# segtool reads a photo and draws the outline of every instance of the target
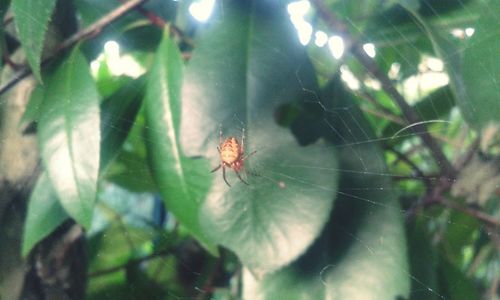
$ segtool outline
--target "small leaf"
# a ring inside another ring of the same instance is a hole
[[[56,1],[57,0],[12,0],[12,8],[20,41],[25,51],[29,63],[35,76],[39,82],[42,82],[40,67],[42,53],[44,46],[45,35]]]
[[[299,44],[296,33],[290,22],[285,8],[276,2],[261,2],[257,1],[235,2],[223,2],[224,10],[213,10],[223,12],[200,38],[189,65],[183,90],[181,138],[184,151],[188,156],[209,158],[212,164],[203,171],[207,174],[221,162],[217,148],[219,144],[219,129],[222,125],[224,137],[233,136],[243,143],[241,126],[245,127],[244,152],[258,151],[245,162],[247,185],[239,180],[232,169],[226,171],[231,188],[224,182],[221,170],[214,174],[211,188],[203,205],[200,217],[202,226],[213,242],[220,244],[234,251],[246,266],[256,273],[265,273],[278,269],[294,260],[308,248],[320,233],[326,222],[334,201],[337,182],[337,167],[335,151],[320,142],[302,148],[289,131],[275,123],[276,110],[298,99],[307,91],[307,100],[316,102],[318,93],[314,72],[303,47]]]
[[[87,63],[77,48],[76,48],[59,67],[47,82],[45,97],[40,110],[38,139],[43,163],[54,188],[62,205],[71,217],[87,229],[90,225],[96,194],[96,189],[99,167],[100,130],[99,105],[98,94]]]
[[[22,255],[27,256],[33,247],[40,241],[47,236],[69,217],[59,202],[56,193],[51,184],[47,175],[44,172],[39,178],[30,196],[25,224],[22,247]]]
[[[167,207],[186,228],[213,253],[216,253],[216,247],[204,236],[198,218],[200,203],[207,193],[210,182],[209,166],[207,161],[199,159],[191,159],[184,156],[179,143],[180,109],[180,94],[182,79],[182,61],[180,53],[176,45],[168,36],[168,29],[157,51],[155,59],[149,78],[146,95],[146,127],[148,155],[155,180]]]

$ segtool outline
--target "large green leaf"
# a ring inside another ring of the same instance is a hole
[[[313,300],[326,299],[391,299],[408,298],[410,287],[409,268],[406,255],[406,246],[401,211],[390,179],[383,175],[387,173],[382,152],[378,144],[366,142],[373,140],[372,130],[367,126],[367,122],[351,100],[345,98],[340,101],[334,98],[336,107],[349,107],[348,110],[339,111],[331,121],[336,135],[341,174],[337,200],[329,222],[320,237],[305,255],[289,266],[260,280],[248,273],[244,274],[244,299],[309,299]],[[340,89],[338,79],[333,91]],[[343,93],[334,92],[337,96]]]
[[[226,136],[233,136],[241,141],[242,126],[246,127],[244,145],[246,153],[258,151],[245,162],[247,185],[240,181],[231,169],[226,171],[231,187],[224,183],[221,170],[214,174],[213,184],[204,203],[200,216],[203,227],[213,242],[220,244],[234,251],[246,266],[256,273],[263,273],[280,268],[298,257],[316,239],[327,220],[335,195],[337,178],[336,157],[333,149],[324,147],[322,143],[301,147],[288,130],[278,125],[274,120],[276,109],[306,94],[309,101],[317,101],[317,89],[313,70],[289,20],[285,8],[273,2],[259,1],[233,2],[225,3],[215,11],[220,13],[198,41],[187,71],[183,92],[181,139],[185,153],[190,156],[201,156],[210,160],[212,169],[221,163],[217,149],[220,125]],[[208,166],[204,172],[211,172]]]
[[[75,49],[63,62],[47,82],[44,99],[40,110],[38,139],[41,150],[42,161],[62,205],[71,217],[86,228],[90,226],[93,208],[96,196],[96,187],[99,169],[100,129],[99,100],[95,84],[89,72],[89,67],[79,50]]]
[[[44,172],[39,178],[34,189],[33,190],[29,201],[22,246],[22,255],[26,256],[37,243],[48,235],[69,217],[61,205],[47,175]]]
[[[12,8],[19,37],[19,39],[26,53],[27,59],[36,78],[41,82],[42,80],[40,69],[41,58],[44,45],[45,36],[47,29],[56,1],[57,0],[12,0]]]
[[[210,175],[207,171],[209,167],[207,160],[197,159],[191,159],[184,156],[179,143],[179,134],[181,106],[180,98],[182,79],[182,70],[183,66],[180,52],[175,44],[168,36],[167,30],[163,40],[157,51],[154,63],[149,76],[146,95],[146,127],[148,155],[151,165],[152,172],[166,206],[189,231],[212,252],[216,252],[215,246],[205,237],[198,219],[199,209],[201,203],[208,191],[211,180]]]

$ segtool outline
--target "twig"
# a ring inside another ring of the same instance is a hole
[[[430,192],[432,188],[432,184],[430,180],[418,166],[410,159],[404,154],[391,147],[387,147],[388,150],[392,152],[397,156],[398,160],[405,162],[408,166],[410,166],[418,177],[419,178],[423,180],[425,185],[428,192]]]
[[[122,269],[132,265],[151,260],[160,257],[168,255],[172,253],[172,249],[167,249],[139,258],[130,260],[123,264],[112,267],[105,269],[99,270],[88,274],[88,277],[96,277],[105,275],[116,272]]]
[[[53,53],[42,61],[42,65],[48,62],[61,52],[71,47],[80,41],[84,40],[97,34],[114,21],[147,1],[148,0],[130,0],[109,13],[86,28],[83,29],[73,35],[58,45]],[[25,68],[15,73],[11,79],[0,87],[0,95],[4,94],[7,91],[14,86],[20,81],[32,73],[31,68]]]
[[[141,6],[139,6],[134,9],[136,10],[144,16],[149,19],[150,22],[154,25],[161,29],[165,28],[168,24],[170,32],[180,38],[184,42],[188,45],[192,47],[194,46],[194,42],[191,39],[187,38],[183,31],[172,23],[166,21],[162,18],[154,13],[148,10]],[[126,1],[124,0],[118,0],[123,3]]]
[[[500,227],[500,220],[495,219],[494,217],[483,212],[469,207],[463,206],[457,203],[452,201],[448,201],[448,200],[442,197],[440,197],[437,202],[438,203],[449,208],[462,212],[480,220],[487,224],[497,228]]]
[[[320,17],[330,26],[332,31],[340,32],[343,36],[346,49],[352,49],[352,53],[371,75],[379,80],[384,90],[400,108],[403,115],[410,124],[420,123],[420,119],[416,113],[397,90],[387,75],[383,72],[380,69],[373,59],[366,54],[361,46],[355,43],[347,29],[347,26],[332,13],[329,10],[320,0],[310,0],[315,7]],[[451,164],[437,143],[427,131],[425,124],[419,124],[411,128],[413,132],[419,134],[423,141],[432,153],[434,158],[444,176],[453,176],[455,172]]]

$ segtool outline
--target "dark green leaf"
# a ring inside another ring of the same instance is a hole
[[[77,48],[66,59],[47,82],[45,96],[40,112],[38,136],[42,159],[46,170],[61,203],[70,216],[86,228],[90,226],[95,198],[99,166],[100,133],[99,100],[95,84],[90,74],[88,64]]]
[[[448,299],[461,300],[477,300],[481,299],[479,294],[474,285],[474,282],[470,279],[460,270],[456,267],[450,263],[444,257],[439,260],[440,274],[440,291],[442,295],[442,298]]]
[[[19,37],[19,39],[26,53],[27,59],[36,78],[41,82],[42,80],[40,69],[40,65],[45,36],[47,29],[56,1],[57,0],[13,0],[12,4],[12,8]]]
[[[108,98],[104,100],[101,106],[101,133],[102,137],[101,148],[101,161],[100,159],[101,170],[106,168],[109,163],[119,152],[135,120],[137,114],[142,104],[145,83],[146,83],[145,77],[140,77],[123,87]]]
[[[2,57],[6,47],[5,42],[4,22],[3,21],[1,25],[0,23],[0,57]],[[6,13],[8,9],[10,4],[10,0],[1,0],[0,3],[0,19],[3,20]],[[1,59],[0,64],[0,69],[1,69],[3,62]]]
[[[69,217],[59,202],[56,194],[47,175],[44,172],[39,178],[36,185],[31,194],[29,202],[23,238],[22,251],[22,255],[26,256],[36,244],[48,235]]]
[[[244,275],[245,299],[365,299],[396,299],[409,297],[410,281],[401,211],[390,179],[380,175],[387,173],[380,147],[375,143],[364,143],[373,140],[373,135],[361,113],[353,104],[352,100],[335,98],[336,107],[350,107],[348,111],[339,112],[332,121],[342,142],[338,143],[340,170],[347,170],[341,174],[336,203],[328,224],[320,237],[305,255],[289,266],[257,281],[248,273]],[[341,89],[337,80],[337,89]]]
[[[231,169],[226,171],[230,187],[224,183],[221,170],[214,174],[213,184],[204,203],[200,217],[204,229],[214,243],[220,244],[234,251],[246,266],[258,273],[277,269],[295,259],[306,250],[318,235],[326,222],[335,196],[337,177],[335,152],[319,143],[305,147],[300,147],[289,131],[274,122],[275,109],[296,99],[306,90],[310,101],[317,101],[318,96],[314,73],[303,48],[298,42],[295,29],[291,25],[285,8],[273,2],[224,2],[224,9],[214,9],[224,13],[218,17],[198,41],[187,71],[183,92],[181,139],[184,151],[188,156],[202,156],[210,159],[212,169],[221,163],[217,149],[221,125],[225,136],[233,136],[241,141],[242,126],[246,127],[244,145],[246,154],[256,151],[245,163],[247,185],[240,181]],[[211,172],[207,166],[205,172]]]
[[[207,239],[202,231],[198,218],[200,204],[208,191],[211,179],[207,170],[210,166],[206,160],[198,159],[191,159],[184,156],[179,143],[179,135],[181,104],[180,97],[182,78],[182,61],[180,52],[175,44],[168,36],[168,30],[157,52],[149,78],[147,89],[145,110],[147,123],[146,127],[148,155],[155,180],[157,184],[166,206],[189,231],[212,252],[216,252],[215,246]]]

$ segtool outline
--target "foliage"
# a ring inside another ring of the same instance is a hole
[[[15,52],[20,52],[37,81],[18,127],[27,134],[35,130],[42,170],[28,200],[21,252],[33,270],[39,257],[50,257],[44,244],[56,240],[66,244],[68,223],[82,226],[88,260],[84,262],[88,299],[174,299],[186,297],[204,299],[494,299],[499,281],[498,266],[500,100],[496,0],[405,1],[303,1],[217,0],[208,23],[200,23],[190,16],[187,2],[151,0],[129,12],[120,12],[105,28],[98,22],[126,3],[93,0],[57,1],[12,0],[1,5],[10,10],[15,26],[6,21],[0,31],[4,73],[9,74]],[[240,179],[230,167],[225,167],[226,184],[221,170],[210,172],[221,163],[221,143],[225,137],[237,137],[246,156]],[[70,49],[48,47],[64,30],[54,17],[62,11],[72,13],[64,16],[81,22],[79,30],[98,26],[91,34],[75,34],[78,44]],[[318,31],[305,47],[297,38],[305,23],[328,36],[340,34],[344,41],[344,55],[338,60],[331,55],[332,39],[321,45]],[[445,174],[428,143],[408,120],[408,109],[456,169]],[[372,42],[377,52],[368,66],[357,51]],[[406,99],[407,106],[397,102],[385,81]],[[293,15],[292,6],[302,6],[303,13]],[[0,112],[5,99],[12,96],[7,93],[0,97]],[[0,125],[0,144],[10,142],[2,134]],[[5,89],[15,89],[16,81]]]

